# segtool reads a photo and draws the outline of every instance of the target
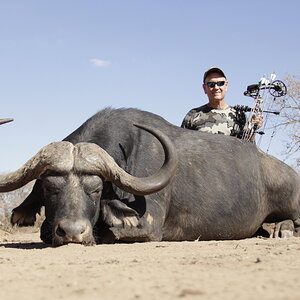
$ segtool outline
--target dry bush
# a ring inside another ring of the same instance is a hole
[[[287,95],[283,98],[275,98],[275,101],[272,105],[272,110],[279,111],[280,113],[279,117],[275,119],[271,124],[270,128],[274,130],[281,129],[284,131],[284,141],[283,141],[285,148],[284,152],[282,153],[285,159],[293,158],[294,162],[294,167],[300,171],[300,159],[299,155],[300,151],[300,83],[295,76],[289,75],[284,80],[287,87]]]

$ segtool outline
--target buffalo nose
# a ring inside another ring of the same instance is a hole
[[[66,242],[82,242],[83,238],[85,234],[88,230],[89,228],[87,223],[83,221],[63,220],[57,224],[56,233],[59,237],[63,238]]]

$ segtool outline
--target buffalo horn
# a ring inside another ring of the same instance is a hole
[[[149,127],[139,125],[135,125],[153,134],[161,143],[164,149],[165,155],[165,160],[163,166],[154,174],[148,177],[141,178],[130,175],[117,165],[113,158],[104,150],[95,144],[89,143],[82,143],[76,145],[77,154],[76,157],[79,158],[80,164],[75,168],[79,171],[79,169],[88,170],[93,174],[97,174],[103,177],[105,181],[110,181],[123,190],[136,195],[145,195],[157,192],[167,186],[175,174],[178,162],[177,152],[173,144],[169,138],[159,130],[155,130]]]
[[[0,125],[3,124],[10,122],[11,122],[15,119],[9,118],[5,118],[7,119],[0,119]]]
[[[41,175],[45,173],[46,171],[59,172],[59,173],[69,171],[73,166],[74,159],[73,158],[73,153],[74,145],[68,142],[54,142],[42,148],[39,152],[20,168],[16,171],[0,176],[0,192],[8,192],[19,188],[23,186],[29,182],[35,179],[39,179]]]
[[[163,166],[154,174],[148,177],[140,178],[130,175],[117,165],[113,158],[104,150],[96,144],[90,143],[78,143],[75,146],[69,142],[55,142],[48,145],[43,148],[17,171],[0,176],[0,192],[6,192],[18,189],[34,179],[40,179],[42,175],[49,171],[57,174],[70,172],[73,168],[79,173],[87,173],[102,176],[106,181],[110,181],[120,188],[130,193],[137,195],[147,195],[158,191],[166,187],[175,174],[178,161],[177,152],[171,141],[166,135],[159,131],[140,125],[135,125],[153,134],[161,143],[164,149],[165,155],[165,160]]]

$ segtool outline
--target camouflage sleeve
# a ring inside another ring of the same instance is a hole
[[[192,124],[193,114],[192,110],[188,112],[182,122],[181,127],[184,128],[189,129],[193,129]]]

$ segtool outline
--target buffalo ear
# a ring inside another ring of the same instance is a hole
[[[115,199],[116,200],[101,200],[101,212],[103,221],[107,224],[112,227],[123,227],[127,226],[132,227],[137,227],[139,223],[139,216],[137,212],[133,209],[129,207],[125,204],[119,200]]]
[[[11,223],[12,225],[25,226],[33,226],[36,220],[36,214],[40,214],[41,208],[44,204],[44,198],[42,184],[42,180],[36,180],[36,181],[31,192],[21,204],[17,207],[13,209],[11,217]]]

